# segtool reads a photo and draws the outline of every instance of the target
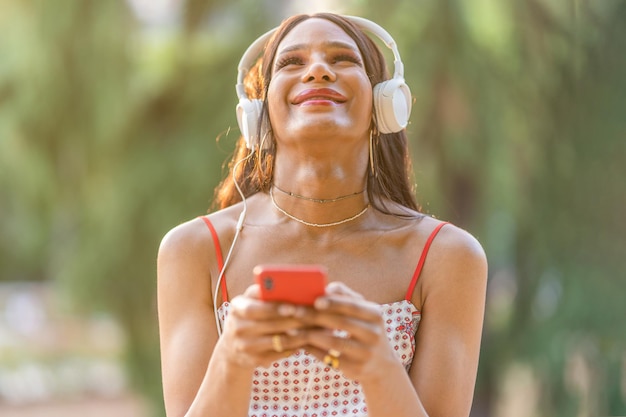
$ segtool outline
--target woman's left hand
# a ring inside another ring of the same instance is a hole
[[[367,378],[378,378],[384,374],[390,363],[395,363],[399,361],[388,341],[379,305],[365,300],[363,296],[349,288],[344,283],[334,282],[328,285],[326,289],[326,295],[316,300],[314,309],[309,310],[301,319],[313,327],[308,332],[308,345],[306,350],[328,365],[341,370],[344,375],[351,379],[362,381]]]

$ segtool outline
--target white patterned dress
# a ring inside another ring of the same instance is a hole
[[[335,370],[325,365],[312,355],[300,350],[288,357],[275,362],[268,368],[257,368],[254,372],[249,410],[249,417],[311,417],[344,416],[363,417],[367,416],[367,406],[361,387],[357,382],[344,377],[340,370]],[[381,313],[384,318],[388,340],[406,369],[410,368],[415,348],[415,334],[421,317],[419,312],[410,301],[404,300],[393,303],[381,305]],[[222,326],[229,309],[229,302],[224,302],[218,311]]]
[[[288,357],[275,362],[267,368],[258,367],[254,371],[248,417],[316,417],[339,416],[368,417],[366,399],[358,382],[344,377],[340,370],[334,370],[301,349]],[[410,300],[424,264],[430,245],[441,228],[448,223],[442,222],[432,232],[426,242],[404,299],[393,303],[380,305],[380,311],[385,323],[388,340],[402,363],[408,371],[411,365],[415,349],[415,335],[422,315]],[[204,216],[202,218],[210,230],[214,244],[219,270],[223,269],[223,258],[218,236],[208,217]],[[222,325],[228,314],[229,305],[225,275],[221,284],[223,302],[217,312]]]

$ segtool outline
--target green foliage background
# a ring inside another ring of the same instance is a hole
[[[610,415],[626,414],[626,360],[623,291],[626,280],[626,188],[626,1],[544,0],[355,0],[330,3],[337,11],[369,17],[388,29],[398,42],[415,99],[410,135],[419,197],[425,211],[469,229],[484,244],[491,264],[485,332],[474,415],[497,415],[508,370],[519,363],[531,370],[540,393],[536,415],[567,416],[582,412]],[[76,311],[106,310],[123,322],[129,338],[128,365],[136,388],[160,406],[159,360],[155,310],[155,256],[161,236],[174,225],[205,212],[238,134],[234,112],[236,65],[244,49],[257,35],[278,24],[291,8],[305,7],[300,1],[183,1],[177,18],[159,26],[139,22],[124,0],[0,0],[0,281],[51,281],[63,286]],[[593,388],[587,390],[571,374],[573,357],[585,358]]]

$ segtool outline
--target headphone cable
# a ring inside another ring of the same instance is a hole
[[[220,290],[220,286],[224,275],[231,258],[234,248],[244,224],[247,211],[247,205],[246,198],[237,181],[236,176],[237,169],[240,164],[248,160],[255,152],[250,152],[247,156],[237,161],[233,168],[232,176],[235,187],[242,199],[242,204],[243,206],[237,223],[235,235],[234,236],[217,281],[213,299],[213,307],[217,330],[218,332],[218,337],[222,335],[222,330],[218,314],[217,299]]]

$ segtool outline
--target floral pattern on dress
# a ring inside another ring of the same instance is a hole
[[[360,384],[343,376],[340,370],[335,370],[325,365],[307,352],[300,350],[288,357],[275,362],[267,368],[259,367],[254,371],[248,417],[316,417],[339,416],[367,417],[367,406]],[[410,301],[403,300],[393,303],[380,305],[381,313],[385,324],[388,341],[408,372],[410,368],[415,350],[415,335],[422,315]],[[230,303],[224,302],[217,311],[222,325],[228,313]]]

